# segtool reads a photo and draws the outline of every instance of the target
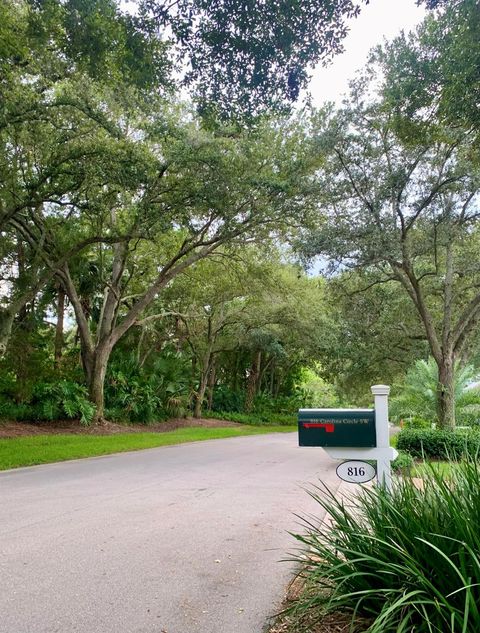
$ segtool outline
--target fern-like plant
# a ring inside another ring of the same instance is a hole
[[[188,409],[189,397],[189,370],[187,360],[178,353],[165,350],[147,368],[140,366],[134,355],[127,355],[119,356],[111,364],[107,378],[106,389],[107,416],[124,421],[138,422],[146,424],[166,419],[170,416],[183,416]]]
[[[85,386],[68,380],[64,380],[54,383],[41,383],[35,388],[34,395],[34,400],[35,408],[40,419],[53,420],[65,417],[73,419],[79,418],[81,423],[85,425],[89,425],[95,412],[95,407],[88,398],[88,393]]]

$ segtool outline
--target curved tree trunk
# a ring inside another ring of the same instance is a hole
[[[213,398],[214,389],[216,381],[216,370],[215,361],[212,361],[212,365],[210,371],[208,381],[208,388],[207,405],[209,410],[213,409],[212,408]]]
[[[206,389],[207,387],[208,377],[202,374],[198,390],[195,397],[194,416],[196,418],[200,418],[202,414],[203,401],[205,396]]]

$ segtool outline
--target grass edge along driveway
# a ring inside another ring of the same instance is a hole
[[[104,455],[128,451],[133,451],[190,442],[280,432],[288,432],[297,431],[295,426],[264,426],[260,427],[246,426],[242,428],[185,428],[163,433],[131,433],[101,436],[81,435],[49,435],[27,436],[16,438],[6,438],[0,440],[0,470],[29,466]]]

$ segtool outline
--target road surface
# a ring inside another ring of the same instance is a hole
[[[298,449],[296,434],[273,434],[194,443],[21,469],[0,474],[0,633],[262,633],[267,621],[279,605],[292,570],[291,564],[279,562],[296,544],[286,530],[300,530],[294,512],[314,512],[320,516],[320,510],[302,489],[302,485],[320,479],[333,487],[338,486],[334,464],[321,449]]]

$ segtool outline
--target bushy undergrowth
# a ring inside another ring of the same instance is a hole
[[[432,429],[432,423],[430,420],[426,420],[420,417],[410,417],[403,420],[403,428],[410,429]]]
[[[357,618],[366,618],[369,624],[359,630],[370,633],[474,633],[480,631],[480,479],[479,464],[473,460],[459,464],[447,481],[434,469],[428,469],[421,489],[408,478],[396,484],[391,495],[377,487],[366,489],[357,497],[344,501],[328,490],[316,488],[309,493],[332,518],[332,524],[326,530],[309,520],[307,535],[295,535],[302,546],[296,560],[302,565],[307,587],[295,606],[295,614],[343,612],[351,614],[352,625]]]
[[[213,411],[237,412],[241,412],[244,406],[245,398],[245,393],[240,390],[235,390],[225,385],[217,385],[213,392],[212,407]]]
[[[311,402],[312,394],[306,390],[299,387],[296,387],[291,395],[281,395],[274,398],[268,393],[261,393],[256,396],[254,400],[252,413],[256,418],[265,422],[269,422],[276,423],[276,417],[293,416],[293,424],[295,420],[299,408],[311,406]],[[241,390],[235,391],[224,385],[217,385],[214,391],[212,402],[212,411],[216,412],[217,416],[221,413],[224,419],[231,419],[224,416],[227,414],[237,414],[249,416],[244,410],[246,396],[245,391]]]
[[[256,412],[250,413],[219,411],[205,411],[203,415],[206,418],[210,418],[230,421],[250,425],[276,425],[287,426],[296,424],[296,415],[281,413],[266,412],[260,413]]]
[[[47,420],[53,420],[61,418],[65,416],[72,419],[79,418],[82,424],[89,424],[91,421],[95,412],[95,406],[89,401],[86,387],[80,384],[64,380],[55,383],[39,384],[34,391],[34,403],[37,410],[39,410],[43,418]]]
[[[184,416],[188,409],[189,401],[189,377],[185,366],[187,361],[181,355],[173,352],[166,352],[147,368],[140,366],[134,356],[119,356],[112,362],[107,376],[105,392],[107,409],[106,414],[109,419],[147,424],[166,419],[172,416]]]
[[[12,420],[31,421],[50,421],[65,418],[75,419],[79,418],[82,424],[89,424],[94,416],[95,408],[88,398],[88,392],[84,386],[75,382],[67,380],[60,380],[52,383],[41,382],[36,385],[27,401],[18,403],[4,395],[0,399],[0,418]]]
[[[438,459],[460,459],[465,456],[475,456],[480,453],[480,432],[471,430],[458,430],[454,431],[426,429],[404,429],[397,435],[397,446],[398,450],[405,451],[414,457]]]

